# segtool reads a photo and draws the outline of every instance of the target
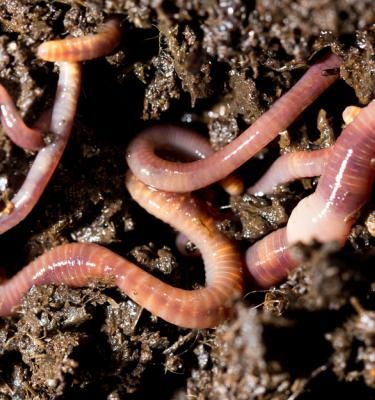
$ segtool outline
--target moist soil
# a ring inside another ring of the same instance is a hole
[[[107,16],[115,14],[123,19],[124,39],[114,55],[83,64],[83,85],[74,129],[63,159],[41,200],[25,220],[0,238],[0,265],[4,267],[3,275],[10,276],[47,249],[71,241],[99,243],[117,252],[174,286],[194,288],[204,283],[201,260],[177,253],[174,230],[147,214],[131,200],[124,186],[126,144],[144,127],[161,123],[190,126],[208,137],[216,150],[234,139],[292,85],[315,60],[330,50],[342,57],[341,80],[328,90],[281,136],[238,171],[247,186],[255,182],[279,154],[299,149],[316,149],[331,145],[342,129],[342,110],[348,105],[366,105],[375,97],[375,8],[372,0],[284,0],[280,1],[202,0],[57,0],[52,2],[35,0],[2,0],[0,6],[0,82],[8,89],[29,125],[52,103],[59,69],[35,57],[36,47],[45,40],[94,33]],[[216,329],[196,331],[178,328],[148,313],[108,283],[94,282],[81,290],[52,285],[32,288],[12,317],[0,319],[0,399],[276,399],[375,398],[375,337],[374,202],[372,198],[360,214],[343,250],[332,243],[297,246],[292,250],[302,263],[285,282],[265,292],[249,286],[245,297],[233,304],[233,316]],[[264,235],[286,224],[292,208],[315,188],[318,179],[307,179],[279,187],[271,196],[260,198],[248,195],[229,197],[217,186],[203,197],[221,212],[217,228],[238,242],[241,252]],[[18,149],[0,132],[0,161],[1,207],[5,207],[23,181],[35,154]]]

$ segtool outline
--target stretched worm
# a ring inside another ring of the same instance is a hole
[[[4,86],[0,84],[0,109],[1,121],[5,134],[18,146],[26,150],[36,151],[41,149],[45,144],[41,132],[37,129],[32,129],[27,126],[19,114],[13,101]]]
[[[63,61],[76,62],[94,59],[111,54],[120,43],[122,35],[121,23],[118,18],[111,18],[100,26],[97,34],[87,35],[81,37],[75,38],[70,37],[59,40],[54,40],[45,42],[40,45],[37,50],[37,56],[46,61]]]
[[[120,256],[105,248],[94,244],[80,244],[74,243],[59,246],[42,255],[24,268],[15,276],[0,286],[0,315],[6,315],[12,312],[13,307],[19,303],[23,294],[33,285],[52,283],[58,284],[62,283],[78,287],[82,286],[92,279],[105,279],[113,282],[133,300],[154,314],[171,323],[188,328],[205,328],[215,326],[227,315],[228,309],[234,299],[242,294],[242,261],[236,246],[216,230],[214,218],[204,212],[191,195],[161,192],[145,185],[128,172],[126,179],[126,186],[134,199],[149,212],[187,235],[195,242],[200,244],[200,250],[205,264],[206,284],[205,288],[194,290],[186,290],[173,287],[161,281]]]
[[[186,163],[171,162],[158,157],[157,152],[166,147],[171,147],[183,152],[194,153],[195,143],[190,143],[190,138],[185,138],[178,128],[162,127],[155,127],[148,129],[136,137],[130,144],[127,150],[127,161],[130,168],[136,176],[144,182],[165,191],[184,192],[199,189],[222,179],[226,177],[274,139],[278,133],[286,129],[298,116],[309,105],[325,90],[336,81],[338,75],[324,74],[326,70],[336,69],[340,64],[340,59],[332,54],[311,67],[295,85],[284,95],[274,103],[274,105],[237,138],[221,150],[214,153],[206,158],[197,155],[198,160]]]
[[[279,157],[271,166],[268,170],[255,185],[248,189],[248,193],[253,194],[261,195],[272,192],[277,185],[289,182],[296,179],[312,177],[321,175],[328,158],[331,153],[331,148],[327,148],[314,151],[301,151],[285,154]]]
[[[290,217],[286,228],[269,235],[248,249],[246,256],[246,262],[251,274],[259,285],[267,287],[275,283],[285,276],[288,271],[296,266],[289,253],[288,247],[298,242],[308,243],[315,239],[324,242],[335,241],[343,245],[360,209],[369,197],[375,176],[375,100],[368,104],[343,131],[332,148],[315,193],[303,199],[295,208]]]
[[[306,151],[295,152],[287,154],[281,156],[273,163],[269,169],[255,185],[248,189],[248,193],[261,195],[272,192],[277,185],[289,182],[296,179],[312,177],[321,175],[327,160],[331,152],[331,148],[327,148],[310,152]],[[343,112],[342,116],[346,126],[354,120],[361,110],[361,108],[356,106],[347,106]]]
[[[0,215],[0,234],[5,232],[15,226],[27,216],[36,204],[48,183],[60,160],[71,132],[79,96],[81,76],[81,70],[79,64],[63,62],[59,64],[60,68],[60,73],[58,82],[56,95],[53,107],[49,131],[54,134],[52,142],[41,149],[38,153],[32,165],[22,186],[11,201],[12,206],[10,212],[2,212]]]

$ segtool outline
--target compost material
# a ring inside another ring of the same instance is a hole
[[[7,88],[26,122],[31,125],[52,101],[58,75],[53,66],[35,57],[36,47],[45,40],[93,33],[109,14],[123,19],[124,39],[114,55],[84,63],[80,104],[71,139],[59,167],[37,207],[21,224],[0,237],[2,275],[10,276],[37,256],[57,245],[73,241],[99,243],[119,253],[176,287],[195,288],[205,283],[200,259],[181,256],[174,245],[175,232],[140,209],[131,199],[124,186],[126,144],[143,128],[162,122],[188,126],[207,136],[216,150],[226,145],[274,103],[319,56],[330,50],[342,57],[341,81],[330,89],[274,142],[238,171],[247,187],[253,184],[279,154],[295,150],[324,148],[332,144],[342,128],[342,109],[349,105],[367,105],[375,96],[375,9],[372,0],[285,0],[279,1],[201,0],[61,0],[50,2],[35,0],[2,0],[0,7],[0,82]],[[109,283],[95,282],[82,289],[52,286],[32,287],[12,317],[0,319],[0,399],[144,399],[148,398],[217,400],[244,399],[276,399],[351,398],[372,399],[375,395],[375,337],[374,202],[371,198],[353,228],[345,248],[339,249],[334,243],[294,247],[293,252],[302,264],[282,284],[267,291],[248,290],[246,296],[234,305],[231,318],[215,329],[195,331],[179,328],[150,315]],[[217,188],[204,194],[210,205],[222,210],[217,228],[236,241],[243,251],[257,240],[286,223],[292,208],[316,187],[316,178],[280,186],[273,194],[260,198],[248,194],[229,197]],[[3,209],[20,186],[35,155],[15,147],[0,129],[0,204]]]

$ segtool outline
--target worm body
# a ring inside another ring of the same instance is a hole
[[[23,294],[33,285],[49,283],[63,283],[73,286],[83,286],[91,279],[98,278],[113,281],[131,298],[143,307],[167,321],[183,327],[196,328],[203,328],[215,326],[227,315],[228,307],[234,299],[242,294],[242,261],[237,249],[228,239],[216,231],[214,219],[200,209],[191,195],[161,192],[146,186],[129,173],[126,178],[126,185],[133,198],[149,212],[183,232],[199,245],[205,266],[206,280],[206,287],[198,290],[185,290],[176,288],[164,283],[113,252],[100,246],[92,244],[68,244],[57,247],[39,257],[0,287],[0,315],[8,315],[14,306],[18,304]]]
[[[254,279],[258,286],[267,288],[285,278],[291,270],[298,266],[298,263],[291,257],[288,244],[286,228],[281,228],[267,235],[267,236],[250,247],[246,252],[245,259],[252,278]]]
[[[301,151],[284,154],[277,159],[263,176],[254,186],[248,189],[248,193],[261,195],[265,193],[269,193],[273,191],[277,185],[289,182],[296,179],[318,176],[321,175],[327,160],[331,152],[330,148],[308,152],[310,151]]]
[[[55,135],[51,144],[44,146],[38,153],[22,186],[11,201],[13,210],[9,213],[4,213],[0,214],[0,233],[3,233],[13,227],[25,218],[36,204],[48,183],[60,160],[71,132],[76,110],[79,95],[81,76],[80,66],[75,63],[60,63],[60,72],[55,100],[53,107],[49,131]]]
[[[288,271],[297,265],[289,253],[288,246],[300,242],[309,243],[314,239],[324,242],[335,241],[343,245],[360,209],[368,199],[375,178],[375,100],[368,104],[343,131],[330,151],[321,177],[315,193],[302,200],[294,209],[289,219],[287,227],[269,235],[248,249],[246,256],[247,265],[251,274],[258,284],[264,287],[268,287],[285,277]]]
[[[17,110],[13,101],[4,87],[0,83],[0,109],[1,121],[5,134],[11,139],[13,143],[26,150],[30,150],[34,151],[39,150],[45,145],[40,130],[29,128],[23,121]]]
[[[292,244],[298,241],[309,242],[314,238],[322,242],[335,241],[343,244],[360,209],[368,199],[374,179],[375,169],[374,161],[375,157],[375,100],[368,104],[344,130],[337,140],[314,194],[302,200],[293,211],[288,222],[288,240]]]
[[[111,18],[107,22],[103,23],[96,34],[75,38],[70,37],[65,39],[48,41],[41,44],[37,50],[37,56],[46,61],[63,61],[76,62],[94,59],[111,54],[119,44],[121,40],[122,32],[120,19],[115,18]]]
[[[237,138],[221,150],[214,153],[206,158],[198,157],[196,161],[185,163],[170,162],[159,157],[156,152],[167,146],[190,152],[194,145],[179,132],[179,128],[161,127],[155,127],[147,130],[136,137],[130,144],[127,151],[127,160],[130,168],[136,176],[144,182],[165,191],[184,192],[199,189],[222,179],[230,174],[275,138],[277,134],[289,126],[304,109],[308,106],[326,89],[336,80],[337,76],[322,74],[327,69],[337,68],[340,64],[340,60],[336,55],[331,55],[320,62],[312,66],[299,81],[250,127]]]

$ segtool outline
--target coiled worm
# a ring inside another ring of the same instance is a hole
[[[172,287],[106,248],[93,244],[67,244],[59,246],[45,253],[24,268],[20,272],[0,286],[0,315],[8,315],[15,305],[19,304],[21,297],[31,286],[49,283],[59,284],[63,283],[73,286],[83,286],[90,280],[97,278],[112,281],[132,299],[156,315],[171,323],[187,328],[205,328],[217,325],[226,315],[233,300],[241,295],[243,289],[242,260],[235,245],[216,230],[214,219],[203,211],[191,195],[161,192],[145,185],[128,172],[126,179],[126,186],[133,198],[149,212],[178,229],[199,244],[205,267],[206,288],[194,290],[186,290]]]
[[[81,77],[81,69],[78,63],[59,63],[60,71],[55,100],[54,102],[49,130],[54,136],[51,143],[42,148],[36,156],[24,182],[19,190],[11,201],[12,206],[10,212],[2,212],[0,215],[0,233],[3,233],[15,226],[27,216],[36,204],[48,183],[60,160],[71,132],[77,106],[79,96]]]
[[[246,254],[246,262],[251,275],[260,286],[267,287],[278,282],[281,278],[285,277],[288,271],[297,265],[289,253],[289,247],[298,242],[309,243],[314,239],[323,242],[335,241],[343,245],[357,216],[360,209],[368,199],[375,178],[375,101],[372,101],[369,105],[360,111],[354,119],[343,131],[337,140],[329,154],[315,193],[303,199],[293,210],[286,227],[269,235],[249,248]]]
[[[259,118],[237,138],[222,149],[205,158],[197,154],[198,160],[186,163],[171,162],[160,158],[157,153],[164,148],[174,148],[181,152],[194,153],[194,143],[190,143],[189,138],[185,138],[178,128],[162,127],[153,127],[138,135],[130,144],[127,151],[127,161],[130,168],[140,180],[161,190],[179,192],[186,192],[198,189],[223,179],[244,163],[276,137],[278,133],[286,129],[298,116],[312,102],[337,79],[338,75],[324,74],[324,71],[338,68],[340,64],[340,59],[332,54],[313,65],[291,89],[273,104],[271,108]]]
[[[0,108],[1,122],[5,133],[16,145],[26,150],[36,151],[41,149],[45,144],[41,132],[37,129],[29,128],[24,122],[17,110],[13,101],[4,86],[0,84]]]

